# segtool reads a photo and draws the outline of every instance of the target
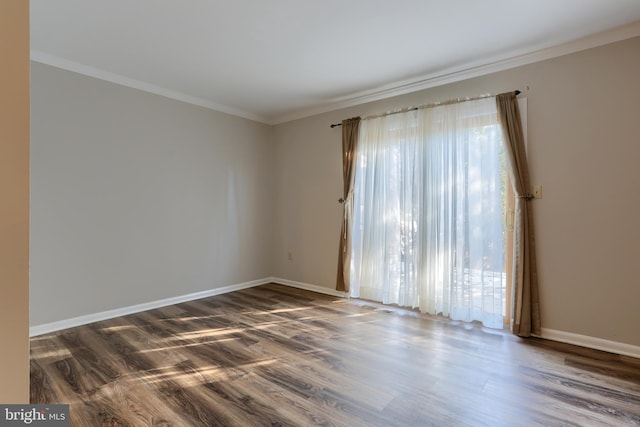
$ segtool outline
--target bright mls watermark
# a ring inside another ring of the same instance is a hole
[[[26,425],[44,427],[69,427],[69,405],[62,404],[40,405],[26,405],[12,404],[4,405],[0,404],[0,427],[18,426],[22,426]]]

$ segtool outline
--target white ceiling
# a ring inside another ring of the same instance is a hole
[[[336,108],[432,86],[620,39],[640,35],[640,0],[190,0],[31,0],[31,47],[34,60],[267,123],[277,123]]]

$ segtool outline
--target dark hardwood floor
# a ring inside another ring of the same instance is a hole
[[[31,338],[31,403],[70,403],[71,426],[457,426],[607,426],[640,425],[640,360],[537,339],[522,340],[507,333],[363,301],[340,299],[277,285],[267,285],[109,320]]]

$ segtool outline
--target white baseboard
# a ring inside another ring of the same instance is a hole
[[[288,286],[300,289],[311,291],[318,293],[339,297],[348,297],[348,293],[325,287],[315,285],[278,278],[274,277],[270,278],[271,282]]]
[[[540,337],[546,339],[571,344],[622,355],[630,356],[636,358],[640,358],[640,346],[632,345],[588,336],[550,329],[542,328]]]
[[[325,287],[274,277],[270,277],[247,282],[159,300],[72,318],[30,327],[30,337],[31,337],[126,315],[189,301],[227,293],[271,283],[275,283],[300,289],[338,297],[348,297],[348,293]],[[640,346],[633,345],[572,333],[546,328],[542,328],[540,337],[546,339],[633,357],[640,358]]]
[[[266,284],[271,282],[272,278],[266,278],[243,283],[216,288],[208,290],[154,301],[106,311],[81,316],[54,322],[34,326],[30,327],[30,337],[36,336],[86,324],[153,309],[203,298],[222,294]]]
[[[87,324],[126,315],[180,303],[199,299],[231,292],[271,283],[276,283],[292,287],[330,295],[340,297],[345,297],[349,294],[324,287],[272,277],[216,288],[210,290],[187,294],[111,310],[81,316],[54,322],[38,325],[30,327],[29,333],[31,337]]]

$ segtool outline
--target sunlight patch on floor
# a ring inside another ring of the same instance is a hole
[[[143,354],[145,353],[160,352],[168,350],[175,350],[203,345],[233,341],[239,340],[236,338],[221,338],[223,339],[208,340],[189,343],[180,344],[178,345],[164,346],[151,349],[138,350],[137,353]]]

